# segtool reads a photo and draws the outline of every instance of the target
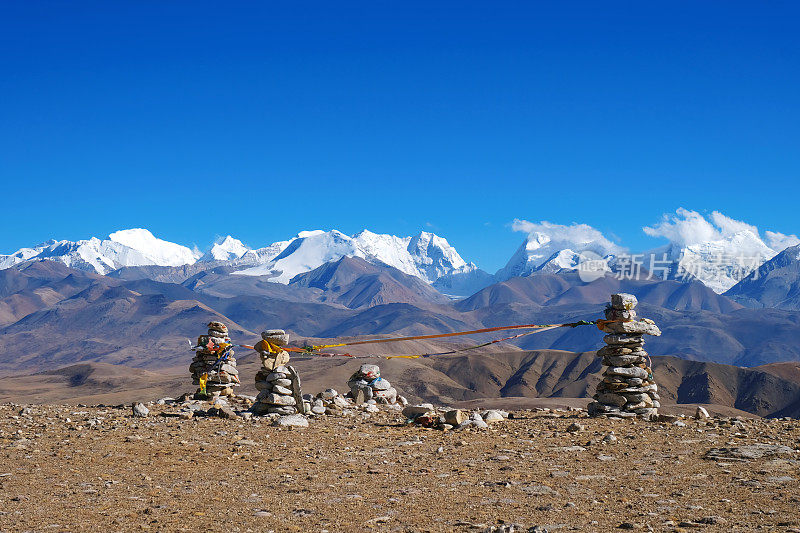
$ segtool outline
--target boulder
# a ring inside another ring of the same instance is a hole
[[[426,414],[430,412],[435,410],[432,404],[417,404],[419,405],[405,407],[402,412],[403,416],[409,419],[413,419]]]
[[[482,417],[485,423],[492,423],[499,422],[505,420],[505,418],[502,413],[496,410],[490,410]]]

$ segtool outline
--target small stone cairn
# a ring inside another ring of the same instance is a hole
[[[644,344],[643,335],[661,336],[661,332],[652,320],[637,317],[635,309],[638,302],[635,296],[623,293],[611,295],[611,305],[605,309],[606,321],[599,324],[600,328],[607,335],[603,338],[606,345],[597,352],[606,368],[603,374],[603,380],[598,384],[594,401],[588,405],[589,416],[604,416],[622,418],[640,417],[650,419],[658,416],[659,398],[651,369],[648,364],[649,358],[647,352],[643,348]]]
[[[313,397],[307,394],[307,398],[311,405],[310,411],[312,415],[320,415],[343,416],[347,410],[355,407],[348,398],[342,395],[334,389],[329,388]]]
[[[452,409],[444,407],[438,408],[429,403],[406,406],[402,411],[402,415],[406,417],[408,423],[428,428],[440,429],[445,431],[455,429],[462,430],[470,428],[479,429],[488,429],[491,424],[504,421],[510,417],[508,412],[497,410],[485,410],[481,412],[470,412],[457,409]]]
[[[386,379],[381,377],[379,365],[370,364],[362,364],[359,369],[350,378],[347,383],[352,397],[356,405],[360,405],[373,400],[377,403],[386,404],[393,404],[397,403],[398,394],[396,389]]]
[[[205,394],[222,394],[228,396],[233,395],[233,388],[240,385],[234,352],[232,348],[227,326],[223,322],[212,321],[207,325],[208,329],[207,335],[198,336],[197,345],[193,348],[196,353],[189,367],[193,384],[201,386],[197,393],[202,393],[201,379],[206,378]]]
[[[305,414],[311,407],[303,402],[299,375],[295,368],[288,364],[290,356],[282,347],[288,345],[289,337],[283,330],[268,330],[261,333],[262,339],[254,347],[261,357],[262,366],[255,376],[255,385],[259,392],[251,409],[254,415],[265,415],[270,414],[285,415]]]

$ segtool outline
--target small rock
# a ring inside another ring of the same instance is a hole
[[[281,416],[274,421],[273,425],[277,426],[290,427],[308,427],[309,423],[307,418],[299,414],[295,414],[293,415],[287,415]]]
[[[228,406],[222,406],[217,409],[217,416],[221,418],[229,419],[236,418],[238,415],[233,409]]]
[[[585,430],[585,426],[577,422],[573,422],[573,423],[569,425],[566,429],[567,431],[572,433],[581,432]]]
[[[697,419],[708,419],[710,416],[708,412],[705,408],[701,406],[697,406],[695,417]]]
[[[466,420],[466,416],[464,412],[460,410],[456,409],[454,410],[450,410],[445,413],[444,417],[446,424],[453,426],[459,426]]]
[[[133,404],[132,408],[132,412],[134,417],[141,417],[143,418],[149,416],[149,411],[145,405],[139,402]]]
[[[482,420],[487,423],[492,423],[499,422],[505,420],[505,418],[502,413],[496,410],[490,410],[485,413],[485,415]]]
[[[418,405],[405,407],[402,412],[403,416],[409,419],[413,419],[426,414],[431,411],[435,411],[432,404],[420,404]]]

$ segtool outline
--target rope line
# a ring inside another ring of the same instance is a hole
[[[528,335],[542,332],[554,329],[561,326],[551,326],[542,328],[495,340],[476,345],[444,352],[413,355],[406,355],[384,356],[387,359],[399,358],[416,359],[421,357],[424,358],[435,356],[449,355],[459,353],[484,347],[501,342],[508,341]]]
[[[311,352],[327,348],[382,343],[415,340],[423,340],[484,333],[507,330],[522,329],[535,329],[565,327],[576,327],[582,325],[596,325],[596,322],[583,321],[559,324],[533,324],[506,326],[502,326],[459,332],[455,332],[440,334],[387,338],[372,339],[333,344],[307,346],[306,349]]]
[[[277,348],[287,351],[309,356],[333,357],[337,356],[361,359],[383,358],[388,359],[398,358],[413,359],[453,354],[468,351],[519,338],[528,335],[564,327],[569,327],[573,328],[585,325],[594,325],[601,329],[607,323],[616,321],[606,320],[589,321],[581,320],[576,322],[553,324],[530,324],[492,327],[466,331],[437,334],[387,338],[369,339],[342,343],[318,345],[306,345],[301,348],[292,346],[282,346]],[[347,353],[320,352],[321,349],[350,346],[395,342],[444,338],[519,329],[525,329],[532,330],[514,335],[466,347],[443,352],[407,355],[354,355]],[[236,344],[235,346],[258,351],[255,345]]]

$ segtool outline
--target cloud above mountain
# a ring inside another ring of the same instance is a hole
[[[786,248],[800,244],[800,239],[795,235],[788,235],[778,232],[767,231],[765,233],[767,244],[773,249],[777,251],[785,250]]]
[[[795,235],[786,235],[782,233],[769,231],[765,231],[766,241],[761,238],[759,230],[756,226],[729,217],[718,211],[714,211],[707,217],[698,212],[679,207],[675,213],[664,214],[660,222],[652,226],[643,226],[643,231],[651,237],[664,238],[677,246],[683,247],[727,239],[735,235],[749,232],[767,246],[777,252],[795,244],[800,243],[800,239]]]
[[[555,224],[546,221],[534,222],[515,218],[511,226],[514,231],[528,234],[526,239],[503,268],[496,273],[497,279],[508,279],[512,277],[525,276],[541,271],[552,272],[576,269],[582,260],[581,252],[591,251],[602,257],[610,257],[626,251],[623,247],[611,241],[595,228],[586,224],[574,223],[570,225]]]
[[[604,236],[602,232],[587,224],[574,223],[567,225],[555,224],[547,221],[533,222],[521,219],[516,219],[511,223],[512,231],[526,233],[530,237],[546,236],[551,243],[563,243],[566,247],[576,251],[591,250],[604,255],[618,253],[626,249]]]

